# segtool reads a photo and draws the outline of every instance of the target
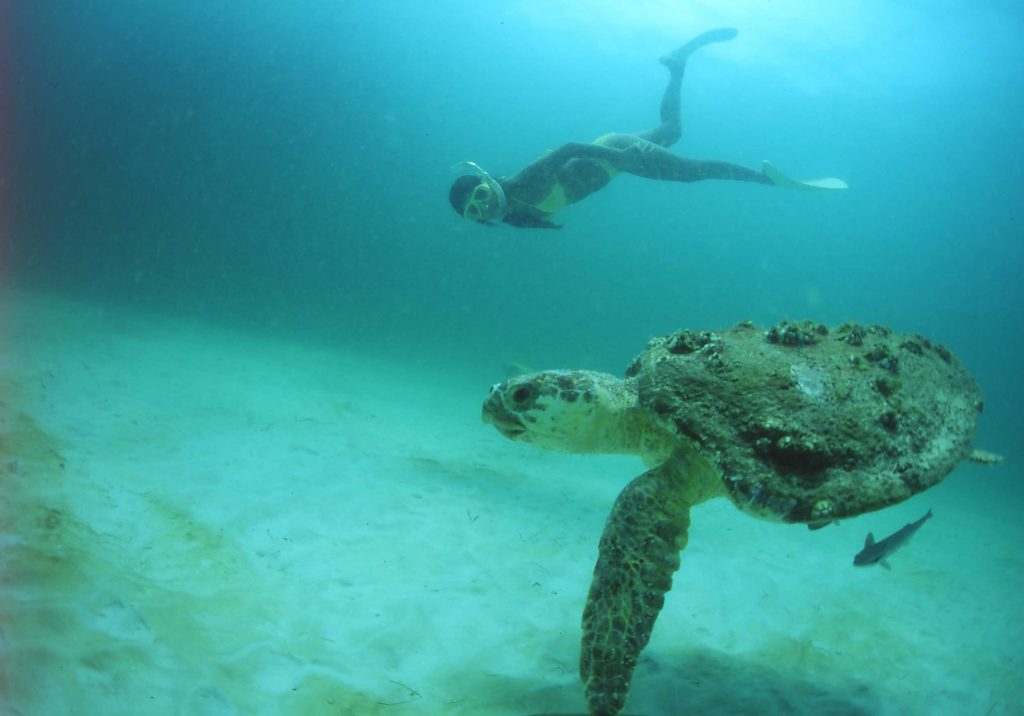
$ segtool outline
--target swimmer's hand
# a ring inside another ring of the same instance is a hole
[[[650,156],[654,150],[656,145],[646,140],[639,139],[620,152],[620,161],[617,166],[620,170],[632,173],[641,173],[647,163]]]

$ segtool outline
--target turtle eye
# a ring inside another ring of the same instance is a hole
[[[528,386],[521,386],[514,391],[511,396],[514,402],[521,404],[531,399],[534,394],[533,390]]]

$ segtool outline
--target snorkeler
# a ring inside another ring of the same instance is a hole
[[[461,176],[450,186],[449,199],[456,212],[469,221],[487,224],[498,221],[520,228],[561,228],[550,217],[604,187],[618,174],[625,173],[656,180],[686,182],[714,179],[742,181],[800,189],[846,189],[846,183],[833,178],[802,182],[785,177],[767,160],[759,171],[726,162],[687,159],[666,150],[681,137],[680,92],[687,59],[696,50],[708,44],[730,40],[737,36],[737,29],[722,28],[703,33],[660,60],[670,72],[670,80],[663,96],[660,109],[661,123],[658,127],[638,134],[608,133],[590,143],[570,142],[546,153],[511,177],[496,179],[473,162],[464,162],[459,166],[472,170],[473,174]]]

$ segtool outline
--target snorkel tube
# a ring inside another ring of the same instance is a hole
[[[488,219],[501,220],[507,213],[508,208],[507,199],[503,189],[498,181],[476,163],[472,161],[463,161],[456,165],[455,170],[462,170],[468,169],[478,176],[483,183],[490,188],[497,200],[497,213]]]

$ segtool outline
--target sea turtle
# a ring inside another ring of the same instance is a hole
[[[917,334],[898,334],[882,326],[847,323],[833,329],[806,321],[759,329],[748,321],[719,332],[685,330],[652,340],[626,371],[626,379],[586,370],[553,370],[518,376],[492,387],[483,407],[483,418],[511,440],[566,452],[639,454],[651,469],[634,479],[617,498],[605,526],[584,613],[580,672],[591,714],[615,716],[623,706],[637,658],[648,640],[687,541],[690,508],[708,499],[725,495],[741,510],[761,518],[807,524],[813,528],[896,503],[940,482],[964,458],[991,463],[999,458],[969,447],[983,399],[973,379],[948,349]]]

